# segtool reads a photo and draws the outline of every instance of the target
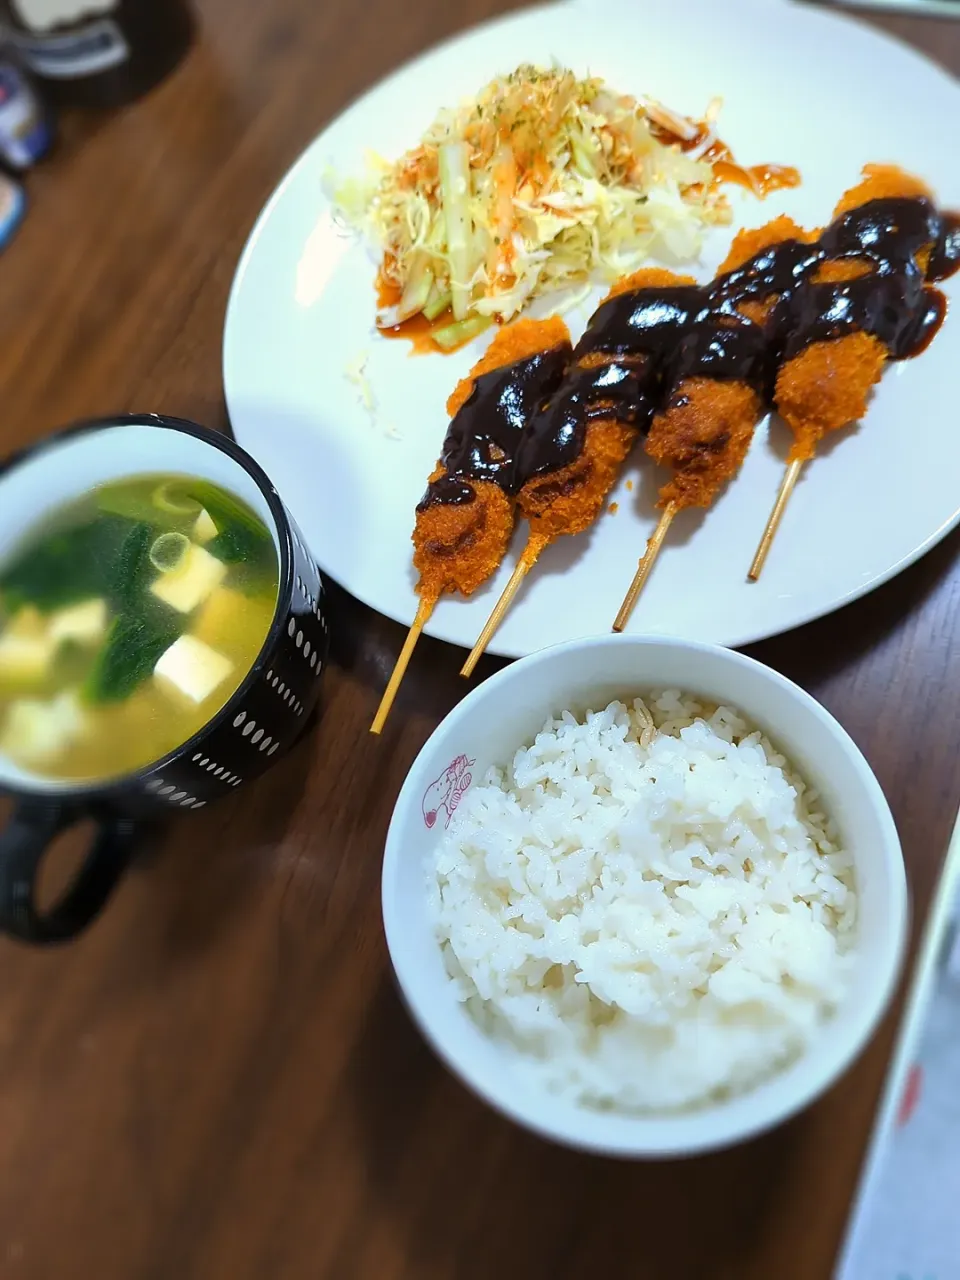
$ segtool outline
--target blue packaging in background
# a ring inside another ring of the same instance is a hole
[[[9,56],[0,51],[0,164],[15,171],[23,171],[33,166],[47,153],[53,142],[53,122],[50,114],[27,76]]]
[[[25,208],[25,197],[22,187],[12,179],[0,172],[0,251],[4,248],[21,222]]]

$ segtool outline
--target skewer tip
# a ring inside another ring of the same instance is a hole
[[[388,717],[410,660],[423,628],[431,615],[436,602],[435,598],[421,598],[415,618],[409,629],[403,646],[397,659],[370,729],[371,734],[380,735]]]
[[[656,560],[669,527],[679,508],[671,501],[663,510],[656,528],[648,540],[644,553],[638,564],[633,580],[613,623],[613,631],[619,633],[623,631],[630,618],[637,601]]]
[[[775,502],[769,516],[756,552],[748,572],[748,581],[757,581],[762,571],[776,533],[783,516],[788,501],[802,469],[805,459],[793,459],[785,470]]]

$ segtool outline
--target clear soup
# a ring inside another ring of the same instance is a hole
[[[28,533],[0,573],[0,752],[28,772],[63,780],[100,781],[140,769],[184,743],[225,705],[245,678],[261,650],[275,614],[279,577],[278,553],[270,530],[244,501],[208,481],[177,475],[144,475],[100,487],[59,510]]]

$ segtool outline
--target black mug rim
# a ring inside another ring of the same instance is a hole
[[[222,726],[235,712],[236,704],[244,699],[266,665],[267,656],[279,638],[286,621],[287,603],[293,596],[294,559],[292,527],[279,493],[262,467],[229,436],[187,419],[156,413],[124,413],[81,420],[19,450],[0,462],[0,480],[19,467],[37,460],[38,456],[75,437],[127,426],[145,426],[171,430],[197,438],[224,453],[244,469],[257,486],[266,501],[277,530],[279,550],[278,589],[273,618],[260,650],[241,684],[220,710],[179,746],[139,769],[101,781],[59,783],[54,779],[44,780],[50,785],[38,786],[0,783],[0,794],[61,801],[65,798],[105,798],[151,776],[196,748],[209,733]]]

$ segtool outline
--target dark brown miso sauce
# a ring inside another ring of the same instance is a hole
[[[933,281],[940,281],[949,277],[960,268],[960,214],[953,212],[946,212],[941,215],[941,226],[940,233],[931,255],[927,270],[927,279]]]
[[[860,331],[877,337],[895,360],[919,354],[933,338],[946,315],[946,298],[932,284],[960,270],[960,215],[938,212],[927,198],[893,197],[869,201],[837,217],[815,242],[780,241],[709,284],[645,288],[620,293],[599,306],[577,346],[547,352],[539,366],[536,356],[478,378],[472,396],[451,424],[442,457],[450,483],[430,487],[423,503],[465,501],[468,479],[493,479],[511,494],[533,477],[558,470],[579,458],[588,424],[599,417],[645,432],[655,414],[686,379],[697,377],[745,381],[769,403],[778,366],[813,343]],[[762,324],[748,319],[737,310],[749,302],[775,302]],[[818,279],[818,272],[826,263],[851,263],[841,280]]]
[[[451,421],[445,437],[440,460],[446,474],[429,484],[417,510],[421,511],[436,503],[457,504],[472,501],[476,495],[471,482],[485,481],[495,483],[511,494],[515,489],[515,454],[524,429],[537,410],[559,385],[572,353],[570,345],[564,344],[479,375],[475,380],[472,392]]]
[[[894,360],[918,355],[930,343],[946,313],[945,298],[928,281],[941,278],[960,267],[960,248],[954,215],[940,215],[930,200],[917,197],[890,197],[869,201],[838,216],[814,243],[782,242],[761,253],[743,267],[717,279],[710,287],[711,295],[728,310],[751,298],[777,296],[777,303],[765,327],[777,364],[798,354],[813,342],[836,339],[858,331],[878,338]],[[862,275],[831,282],[817,280],[817,272],[824,263],[847,261],[862,265]],[[926,274],[919,265],[925,251],[928,259]]]
[[[552,399],[534,416],[518,447],[515,471],[517,489],[534,476],[558,470],[579,458],[589,422],[598,418],[634,427],[645,434],[667,388],[690,376],[741,379],[764,389],[767,381],[768,351],[763,329],[740,316],[718,313],[704,287],[680,285],[622,292],[601,305],[575,349],[573,363]]]
[[[784,300],[774,317],[774,326],[780,328],[783,336],[780,358],[788,361],[814,342],[833,340],[857,332],[869,334],[882,342],[893,359],[903,359],[917,354],[931,341],[942,318],[942,296],[938,290],[924,288],[921,278],[875,273],[842,283],[808,283]]]
[[[514,474],[514,487],[517,492],[533,476],[557,470],[580,457],[587,423],[599,417],[643,430],[656,378],[656,364],[647,356],[638,352],[620,357],[611,356],[586,368],[574,361],[554,394],[533,416],[518,445]]]

